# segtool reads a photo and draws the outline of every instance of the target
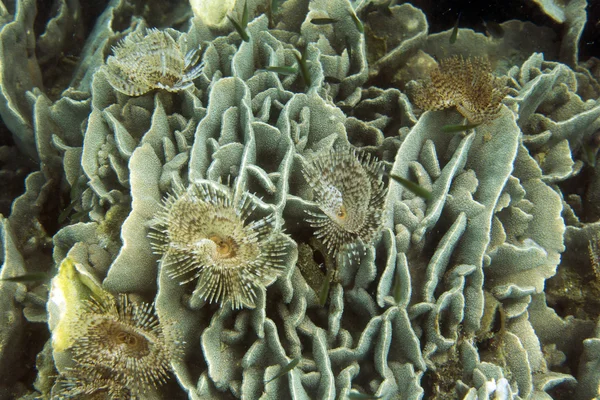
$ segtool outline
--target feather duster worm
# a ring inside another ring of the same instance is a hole
[[[169,276],[175,279],[180,279],[182,284],[198,279],[194,295],[205,301],[225,303],[230,301],[234,308],[254,307],[258,292],[273,282],[285,267],[284,256],[287,252],[287,243],[276,225],[276,217],[272,214],[250,222],[248,219],[256,207],[248,193],[242,194],[240,200],[234,205],[231,191],[227,188],[219,188],[209,183],[191,184],[187,191],[180,189],[165,199],[162,210],[155,220],[150,234],[155,252],[163,257],[161,266],[167,269]]]
[[[437,69],[431,72],[429,81],[418,81],[413,88],[413,100],[418,107],[427,110],[439,110],[454,107],[472,124],[480,124],[495,119],[499,114],[501,107],[501,102],[506,95],[508,90],[505,79],[499,78],[492,74],[489,62],[482,58],[470,58],[466,59],[456,56],[441,61]]]
[[[181,91],[193,86],[193,80],[197,78],[202,71],[203,63],[197,64],[198,58],[197,48],[184,54],[179,44],[166,32],[155,29],[148,29],[145,35],[138,31],[127,36],[113,48],[113,55],[108,58],[106,64],[102,67],[108,81],[116,90],[129,96],[139,96],[155,89],[162,89],[173,92]]]
[[[371,241],[376,233],[381,228],[384,211],[384,205],[387,189],[382,180],[384,169],[383,164],[367,154],[357,152],[353,150],[341,150],[326,153],[315,158],[304,165],[303,172],[306,180],[313,190],[314,194],[314,199],[323,213],[307,212],[311,217],[307,219],[311,226],[317,228],[315,236],[322,240],[335,257],[344,245],[352,247],[359,241],[367,243]]]

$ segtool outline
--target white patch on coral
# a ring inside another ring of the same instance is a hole
[[[235,6],[235,0],[190,0],[191,7],[195,16],[201,19],[204,24],[210,27],[214,27],[221,24],[225,19],[228,13],[232,11]]]

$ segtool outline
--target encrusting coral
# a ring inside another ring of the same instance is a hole
[[[230,300],[233,308],[254,307],[258,291],[271,284],[283,270],[285,265],[283,257],[286,253],[286,244],[276,224],[276,218],[274,214],[248,222],[248,218],[257,206],[251,200],[249,193],[245,192],[235,204],[231,191],[226,188],[217,188],[210,184],[194,183],[185,191],[179,188],[174,195],[167,196],[160,214],[155,218],[153,229],[149,236],[153,241],[153,247],[156,253],[164,256],[161,263],[171,278],[182,278],[182,284],[198,279],[194,295],[206,301],[225,303]]]
[[[73,324],[72,330],[76,333],[74,342],[70,349],[75,365],[61,379],[61,392],[68,396],[104,392],[114,397],[119,393],[129,392],[136,396],[165,383],[169,375],[171,359],[177,356],[176,342],[167,345],[162,326],[149,303],[132,303],[125,294],[115,298],[108,296],[100,300],[93,297],[83,302],[79,317]]]
[[[454,107],[472,124],[480,124],[495,119],[499,114],[501,103],[507,93],[506,80],[493,75],[489,61],[484,58],[477,57],[464,59],[460,56],[454,56],[440,61],[439,66],[430,73],[430,79],[424,82],[419,80],[413,88],[413,99],[416,106],[425,110],[439,110]]]
[[[198,58],[198,49],[193,49],[185,54],[178,43],[167,32],[149,28],[144,36],[139,30],[129,35],[113,47],[113,55],[108,58],[106,64],[102,68],[105,72],[108,82],[118,91],[130,96],[140,96],[154,89],[162,89],[173,92],[181,91],[193,86],[193,80],[197,78],[202,71],[203,63],[197,64]]]
[[[0,116],[14,137],[5,144],[32,160],[23,195],[13,201],[9,217],[0,219],[0,377],[9,377],[2,389],[16,399],[240,399],[453,398],[467,399],[598,398],[600,346],[594,297],[598,285],[585,251],[591,238],[592,266],[597,269],[600,225],[594,201],[600,196],[598,168],[579,159],[600,126],[597,62],[572,68],[555,61],[569,37],[526,21],[504,21],[502,40],[456,26],[456,44],[447,43],[453,30],[431,34],[426,13],[414,6],[340,0],[274,1],[246,0],[201,3],[216,10],[214,22],[192,13],[190,1],[149,2],[126,0],[91,8],[69,0],[53,10],[39,8],[40,2],[19,1],[0,14],[0,56],[6,68],[0,67]],[[416,64],[437,67],[429,83],[420,81],[421,106],[448,111],[418,113],[403,83],[428,77],[430,69],[415,71]],[[162,334],[132,322],[133,306],[150,311],[138,298],[154,304]],[[239,20],[250,40],[242,40],[227,18]],[[426,197],[408,188],[398,177],[414,182]],[[219,182],[235,175],[235,190]],[[134,362],[126,354],[135,354],[152,363]],[[41,69],[43,88],[31,75]],[[502,100],[504,78],[511,92]],[[4,170],[16,168],[8,157]]]
[[[350,249],[360,241],[367,243],[371,241],[375,234],[381,227],[384,210],[384,204],[387,188],[382,181],[383,171],[383,164],[373,157],[366,153],[360,153],[354,150],[344,149],[327,152],[318,156],[305,164],[303,170],[304,177],[314,192],[314,200],[324,214],[308,212],[311,217],[306,219],[312,227],[317,228],[315,236],[323,241],[335,257],[343,247],[349,245]]]

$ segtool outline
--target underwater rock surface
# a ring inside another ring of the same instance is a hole
[[[382,1],[316,0],[192,2],[184,1],[155,2],[116,0],[94,6],[75,0],[56,0],[50,8],[29,0],[0,3],[0,116],[10,134],[0,147],[0,177],[8,183],[0,198],[11,210],[0,217],[0,398],[217,399],[589,399],[600,396],[600,170],[596,161],[600,140],[600,72],[598,60],[578,61],[577,47],[585,21],[585,0],[533,2],[565,28],[559,37],[552,29],[514,20],[501,23],[502,37],[480,34],[467,27],[430,34],[426,15],[415,6]],[[439,64],[468,66],[467,80],[436,72]],[[464,109],[486,116],[467,121]],[[435,103],[428,112],[417,107]]]

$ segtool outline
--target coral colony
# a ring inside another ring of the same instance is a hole
[[[585,0],[522,1],[537,10],[531,17],[466,26],[474,17],[467,9],[440,28],[432,6],[380,0],[180,0],[168,1],[116,0],[92,7],[79,1],[38,2],[19,0],[0,3],[0,112],[3,130],[0,148],[0,316],[0,397],[15,399],[434,399],[600,399],[600,241],[600,167],[596,161],[600,128],[600,60],[578,54],[588,14]]]

